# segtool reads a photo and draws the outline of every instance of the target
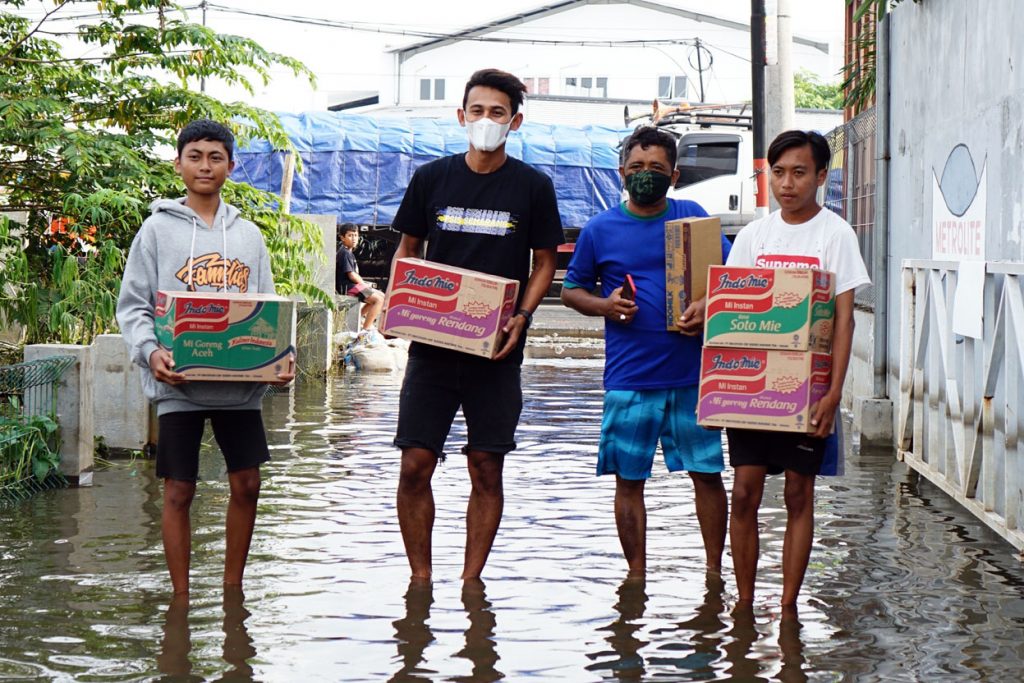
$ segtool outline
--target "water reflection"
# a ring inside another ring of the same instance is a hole
[[[189,623],[190,602],[187,595],[175,595],[166,611],[160,652],[156,659],[158,671],[165,675],[160,681],[204,681],[203,677],[192,674],[192,663],[190,657],[192,648],[191,629]]]
[[[244,605],[245,597],[241,588],[225,586],[222,629],[224,634],[223,660],[233,668],[228,670],[217,680],[222,681],[251,680],[253,673],[253,669],[249,662],[256,657],[257,653],[253,643],[253,639],[249,634],[245,622],[252,614]]]
[[[768,677],[763,674],[765,670],[758,658],[752,655],[753,646],[760,636],[756,623],[753,608],[747,603],[741,603],[732,611],[732,626],[727,632],[728,641],[722,646],[728,665],[726,672],[734,681],[769,681]]]
[[[426,580],[412,579],[404,596],[406,612],[404,617],[393,622],[398,655],[401,667],[389,680],[397,683],[403,681],[430,681],[430,675],[437,672],[422,666],[425,662],[425,650],[435,639],[429,624],[431,606],[434,602],[433,593],[433,582]]]
[[[784,683],[805,683],[808,679],[805,669],[804,647],[801,637],[802,626],[796,610],[792,608],[784,608],[779,626],[778,643],[781,656],[781,668],[779,672],[778,679]]]
[[[644,626],[642,621],[648,600],[645,577],[627,576],[620,585],[617,591],[618,600],[614,606],[618,616],[612,623],[599,629],[610,633],[605,638],[612,651],[601,651],[588,656],[592,659],[612,658],[586,667],[591,671],[607,671],[618,680],[627,681],[641,680],[645,672],[645,662],[640,650],[650,642],[637,636]]]
[[[157,669],[163,676],[157,679],[163,683],[189,683],[209,680],[220,681],[249,681],[253,679],[253,669],[249,662],[255,658],[257,654],[245,623],[252,613],[244,606],[244,592],[236,587],[225,587],[222,605],[223,617],[221,625],[223,635],[222,660],[231,667],[216,678],[209,679],[194,672],[192,629],[190,621],[191,604],[188,595],[174,595],[165,613],[160,651],[156,658]]]
[[[653,630],[651,635],[668,642],[658,647],[659,655],[650,658],[650,664],[667,667],[687,674],[687,680],[711,680],[715,677],[716,666],[722,657],[721,649],[723,634],[727,626],[724,616],[726,612],[725,593],[725,583],[720,574],[712,572],[705,577],[705,593],[692,618],[678,623],[673,626]]]
[[[495,668],[499,659],[494,638],[496,623],[496,618],[491,603],[487,600],[484,581],[477,579],[469,579],[463,582],[462,601],[469,624],[464,633],[465,647],[454,656],[467,659],[472,663],[472,675],[453,678],[457,681],[487,683],[504,678],[504,674]]]

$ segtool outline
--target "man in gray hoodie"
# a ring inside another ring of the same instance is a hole
[[[240,586],[254,527],[260,484],[259,466],[270,459],[260,408],[267,385],[251,382],[189,382],[175,370],[171,353],[157,344],[154,326],[154,313],[157,290],[274,293],[274,286],[268,253],[260,230],[220,198],[220,190],[233,168],[234,138],[227,127],[207,119],[189,123],[179,134],[175,167],[187,188],[186,198],[157,200],[151,206],[152,213],[135,237],[128,257],[117,306],[117,319],[133,362],[140,366],[144,394],[155,404],[159,421],[156,472],[165,481],[161,532],[174,594],[188,594],[191,545],[190,510],[198,476],[198,456],[205,423],[208,418],[227,464],[230,493],[226,529],[225,586]],[[294,357],[287,371],[277,375],[282,385],[294,379]]]

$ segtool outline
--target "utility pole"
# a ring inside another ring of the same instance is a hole
[[[794,82],[792,68],[792,35],[790,9],[790,0],[767,0],[765,4],[766,10],[766,43],[768,47],[766,56],[765,79],[765,123],[764,130],[767,145],[781,132],[795,128],[794,117],[795,111]],[[769,209],[773,210],[779,208],[773,196],[769,196]]]
[[[207,22],[207,0],[202,0],[199,6],[200,6],[202,13],[202,25],[206,28]],[[206,81],[205,76],[201,76],[200,81],[200,91],[205,93],[206,87]]]
[[[703,75],[703,67],[701,51],[702,48],[700,39],[698,36],[695,40],[698,68],[697,67],[698,72],[700,92],[700,102],[704,103],[705,99]]]
[[[768,214],[768,166],[765,157],[766,148],[765,137],[765,21],[764,0],[751,0],[751,60],[752,90],[752,123],[753,165],[756,184],[755,211],[755,219]]]
[[[766,4],[766,32],[776,30],[776,36],[766,35],[766,42],[775,44],[775,59],[767,58],[765,95],[766,117],[765,134],[766,140],[773,140],[779,133],[795,128],[794,117],[795,103],[792,64],[792,38],[790,0],[773,0]],[[775,20],[771,21],[774,10]]]

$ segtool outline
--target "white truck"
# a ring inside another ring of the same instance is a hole
[[[631,117],[627,106],[624,115],[626,125],[654,125],[672,134],[678,141],[676,165],[680,172],[679,180],[669,192],[669,197],[696,201],[711,215],[720,217],[725,234],[733,235],[754,218],[755,198],[755,184],[753,168],[751,116],[745,105],[732,106],[722,105],[672,106],[655,101],[652,113]]]

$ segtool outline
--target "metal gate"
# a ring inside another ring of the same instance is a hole
[[[958,272],[956,262],[912,260],[904,261],[898,436],[898,457],[962,504],[1020,551],[1024,551],[1021,438],[1024,431],[1021,415],[1024,396],[1024,264],[988,262],[983,300],[972,303],[983,308],[983,337],[979,339],[954,335],[952,315]]]

